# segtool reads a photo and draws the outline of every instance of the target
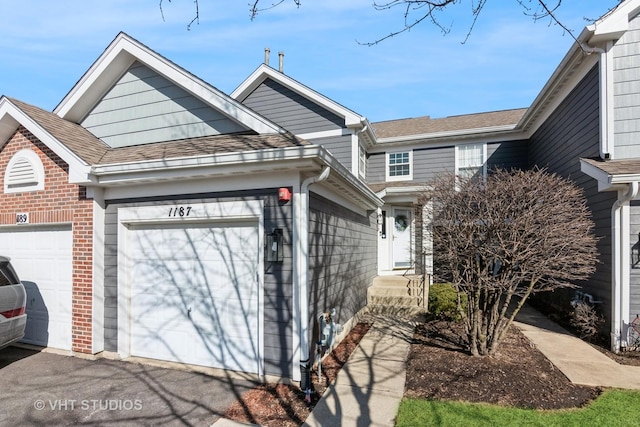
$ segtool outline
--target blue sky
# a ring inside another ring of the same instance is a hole
[[[428,115],[438,117],[529,106],[568,50],[573,39],[547,20],[535,22],[524,14],[517,0],[489,0],[469,40],[462,44],[471,23],[470,2],[454,6],[442,16],[441,23],[451,26],[451,32],[444,37],[438,28],[428,23],[369,48],[357,43],[376,40],[402,25],[402,10],[374,11],[369,0],[302,0],[301,8],[296,8],[291,0],[250,20],[248,0],[200,0],[200,23],[186,29],[195,12],[193,0],[164,0],[164,21],[156,0],[104,0],[100,1],[0,0],[0,15],[4,17],[0,47],[0,92],[51,111],[119,32],[123,31],[226,93],[231,93],[263,60],[265,47],[271,48],[271,65],[277,67],[279,50],[284,52],[284,71],[288,75],[373,121]],[[589,23],[583,18],[597,18],[616,4],[616,0],[564,0],[556,15],[577,34]],[[275,0],[262,0],[266,6]]]

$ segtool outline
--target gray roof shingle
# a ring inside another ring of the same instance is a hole
[[[373,123],[372,125],[378,138],[385,138],[428,134],[441,132],[470,130],[509,125],[516,125],[528,109],[514,109],[509,110],[463,115],[432,119],[428,116],[393,120]]]
[[[122,163],[151,160],[159,160],[235,152],[242,152],[276,148],[297,147],[310,144],[306,141],[289,134],[238,134],[218,135],[124,147],[112,148],[78,124],[65,120],[53,113],[15,99],[10,99],[16,106],[89,165]]]

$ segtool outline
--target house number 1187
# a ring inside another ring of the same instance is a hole
[[[169,215],[169,217],[182,217],[189,216],[190,213],[192,208],[190,206],[184,207],[186,206],[181,206],[177,207],[174,207],[170,208]]]

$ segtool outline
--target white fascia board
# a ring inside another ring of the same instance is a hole
[[[16,129],[19,124],[23,126],[57,155],[69,165],[69,183],[86,184],[90,182],[90,166],[77,156],[63,144],[15,105],[6,97],[0,98],[0,139],[4,143]]]
[[[581,159],[580,163],[582,172],[594,179],[598,182],[598,191],[614,191],[618,189],[623,185],[633,182],[640,182],[640,174],[620,174],[612,175],[597,167]]]
[[[528,139],[535,133],[540,125],[545,122],[548,118],[558,107],[576,86],[599,61],[599,54],[591,54],[587,55],[582,49],[578,43],[574,43],[571,48],[526,112],[521,119],[516,128],[525,130],[525,135]],[[586,30],[577,39],[583,44],[588,37]]]
[[[464,138],[469,137],[483,137],[487,138],[514,131],[516,127],[515,123],[514,124],[507,125],[470,129],[438,132],[423,134],[410,135],[393,137],[381,138],[376,139],[378,144],[401,143],[401,142],[408,143],[419,140],[447,140]]]
[[[620,38],[629,28],[629,23],[640,11],[640,1],[636,0],[628,0],[619,5],[609,13],[586,28],[593,34],[589,40],[590,43],[598,43],[616,40]]]
[[[285,133],[282,128],[254,112],[202,80],[187,72],[160,55],[134,40],[125,34],[121,32],[112,43],[85,74],[72,90],[63,100],[53,112],[70,121],[80,122],[105,93],[128,69],[135,60],[139,61],[174,83],[219,111],[258,133]]]
[[[253,73],[232,92],[231,97],[241,102],[261,84],[265,79],[270,78],[318,104],[330,111],[339,116],[344,117],[346,126],[350,128],[362,128],[368,123],[366,118],[357,114],[356,113],[315,91],[286,75],[265,64],[261,64]]]
[[[517,127],[523,129],[528,128],[527,137],[531,137],[539,125],[544,122],[549,116],[599,60],[599,55],[596,51],[588,52],[589,48],[596,44],[600,44],[618,39],[628,30],[630,20],[640,13],[640,0],[627,0],[593,24],[585,27],[577,38],[576,42],[571,47],[520,121]]]
[[[379,198],[384,199],[385,197],[397,195],[407,195],[419,193],[423,192],[428,188],[425,186],[404,186],[402,187],[388,187],[380,191],[376,194]]]
[[[255,186],[259,184],[241,177],[251,177],[266,173],[281,177],[292,171],[319,173],[324,165],[331,168],[330,182],[343,189],[345,197],[354,196],[353,205],[361,205],[366,209],[382,206],[383,202],[363,182],[356,178],[322,146],[310,145],[302,147],[292,147],[251,152],[229,153],[213,156],[205,156],[155,161],[135,162],[124,164],[96,165],[91,169],[95,185],[110,189],[123,188],[132,188],[143,185],[160,185],[167,186],[178,185],[183,192],[185,180],[202,180],[208,177],[218,176],[228,180],[244,181],[243,185]],[[261,185],[265,185],[268,180],[261,178]],[[115,193],[108,189],[111,198]]]
[[[97,184],[106,185],[122,184],[131,182],[152,181],[190,178],[223,174],[250,172],[254,170],[265,170],[282,168],[282,162],[286,162],[312,160],[318,157],[317,153],[320,147],[316,146],[303,146],[244,152],[238,152],[169,159],[164,159],[124,163],[96,165],[92,166],[92,174],[95,178]],[[305,165],[311,165],[312,161],[307,161]]]
[[[348,186],[357,190],[367,200],[369,207],[380,207],[385,203],[362,181],[356,177],[340,162],[327,151],[324,147],[320,147],[319,156],[324,163],[332,169],[329,178],[329,182],[339,176],[341,181],[348,185]]]

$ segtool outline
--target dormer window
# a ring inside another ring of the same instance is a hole
[[[40,159],[36,153],[29,149],[25,149],[16,153],[9,162],[5,171],[4,180],[4,193],[10,193],[44,190],[44,168]]]

